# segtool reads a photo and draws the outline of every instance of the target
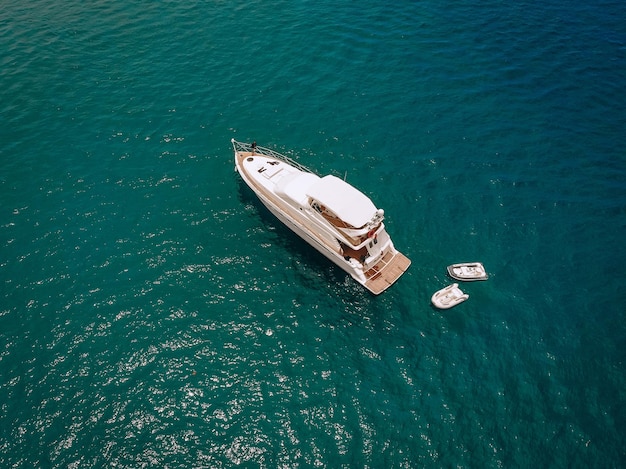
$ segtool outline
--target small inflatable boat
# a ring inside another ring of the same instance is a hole
[[[448,274],[453,278],[460,281],[468,281],[487,280],[488,276],[481,262],[475,262],[473,263],[466,263],[454,264],[447,267]]]
[[[469,298],[469,295],[464,293],[458,288],[458,284],[454,283],[436,292],[432,297],[431,301],[434,306],[440,309],[448,309],[453,307]]]

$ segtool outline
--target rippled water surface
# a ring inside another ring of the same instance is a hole
[[[587,5],[561,1],[535,2],[344,2],[35,2],[6,2],[0,10],[0,462],[1,467],[488,467],[622,467],[626,459],[624,426],[626,325],[620,289],[624,280],[626,219],[626,33],[624,4],[613,0]],[[394,244],[414,262],[406,275],[382,296],[374,297],[281,225],[258,202],[233,171],[231,137],[288,152],[310,167],[346,178],[384,208]],[[462,261],[482,261],[491,275],[489,281],[462,285],[470,300],[449,311],[434,310],[429,296],[450,282],[444,267]]]

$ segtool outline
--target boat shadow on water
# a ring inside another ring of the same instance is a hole
[[[277,219],[259,200],[251,189],[242,181],[237,181],[238,187],[238,197],[244,208],[243,212],[249,213],[247,207],[253,207],[254,211],[253,218],[257,220],[259,229],[263,229],[261,237],[251,235],[242,241],[253,250],[250,256],[258,256],[254,261],[263,262],[261,258],[264,254],[260,246],[264,243],[270,243],[284,248],[284,258],[292,257],[293,270],[303,277],[306,283],[310,283],[312,278],[320,279],[325,285],[351,282],[351,276],[332,263],[295,233]]]

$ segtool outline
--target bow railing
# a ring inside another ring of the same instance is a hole
[[[274,158],[282,161],[299,169],[299,170],[311,173],[312,171],[303,165],[284,155],[266,147],[258,146],[255,142],[251,143],[241,142],[237,141],[233,138],[231,141],[235,152],[249,152]]]

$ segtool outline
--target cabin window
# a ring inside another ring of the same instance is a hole
[[[315,201],[312,201],[311,203],[311,207],[315,210],[320,213],[322,213],[322,209],[319,204]]]

